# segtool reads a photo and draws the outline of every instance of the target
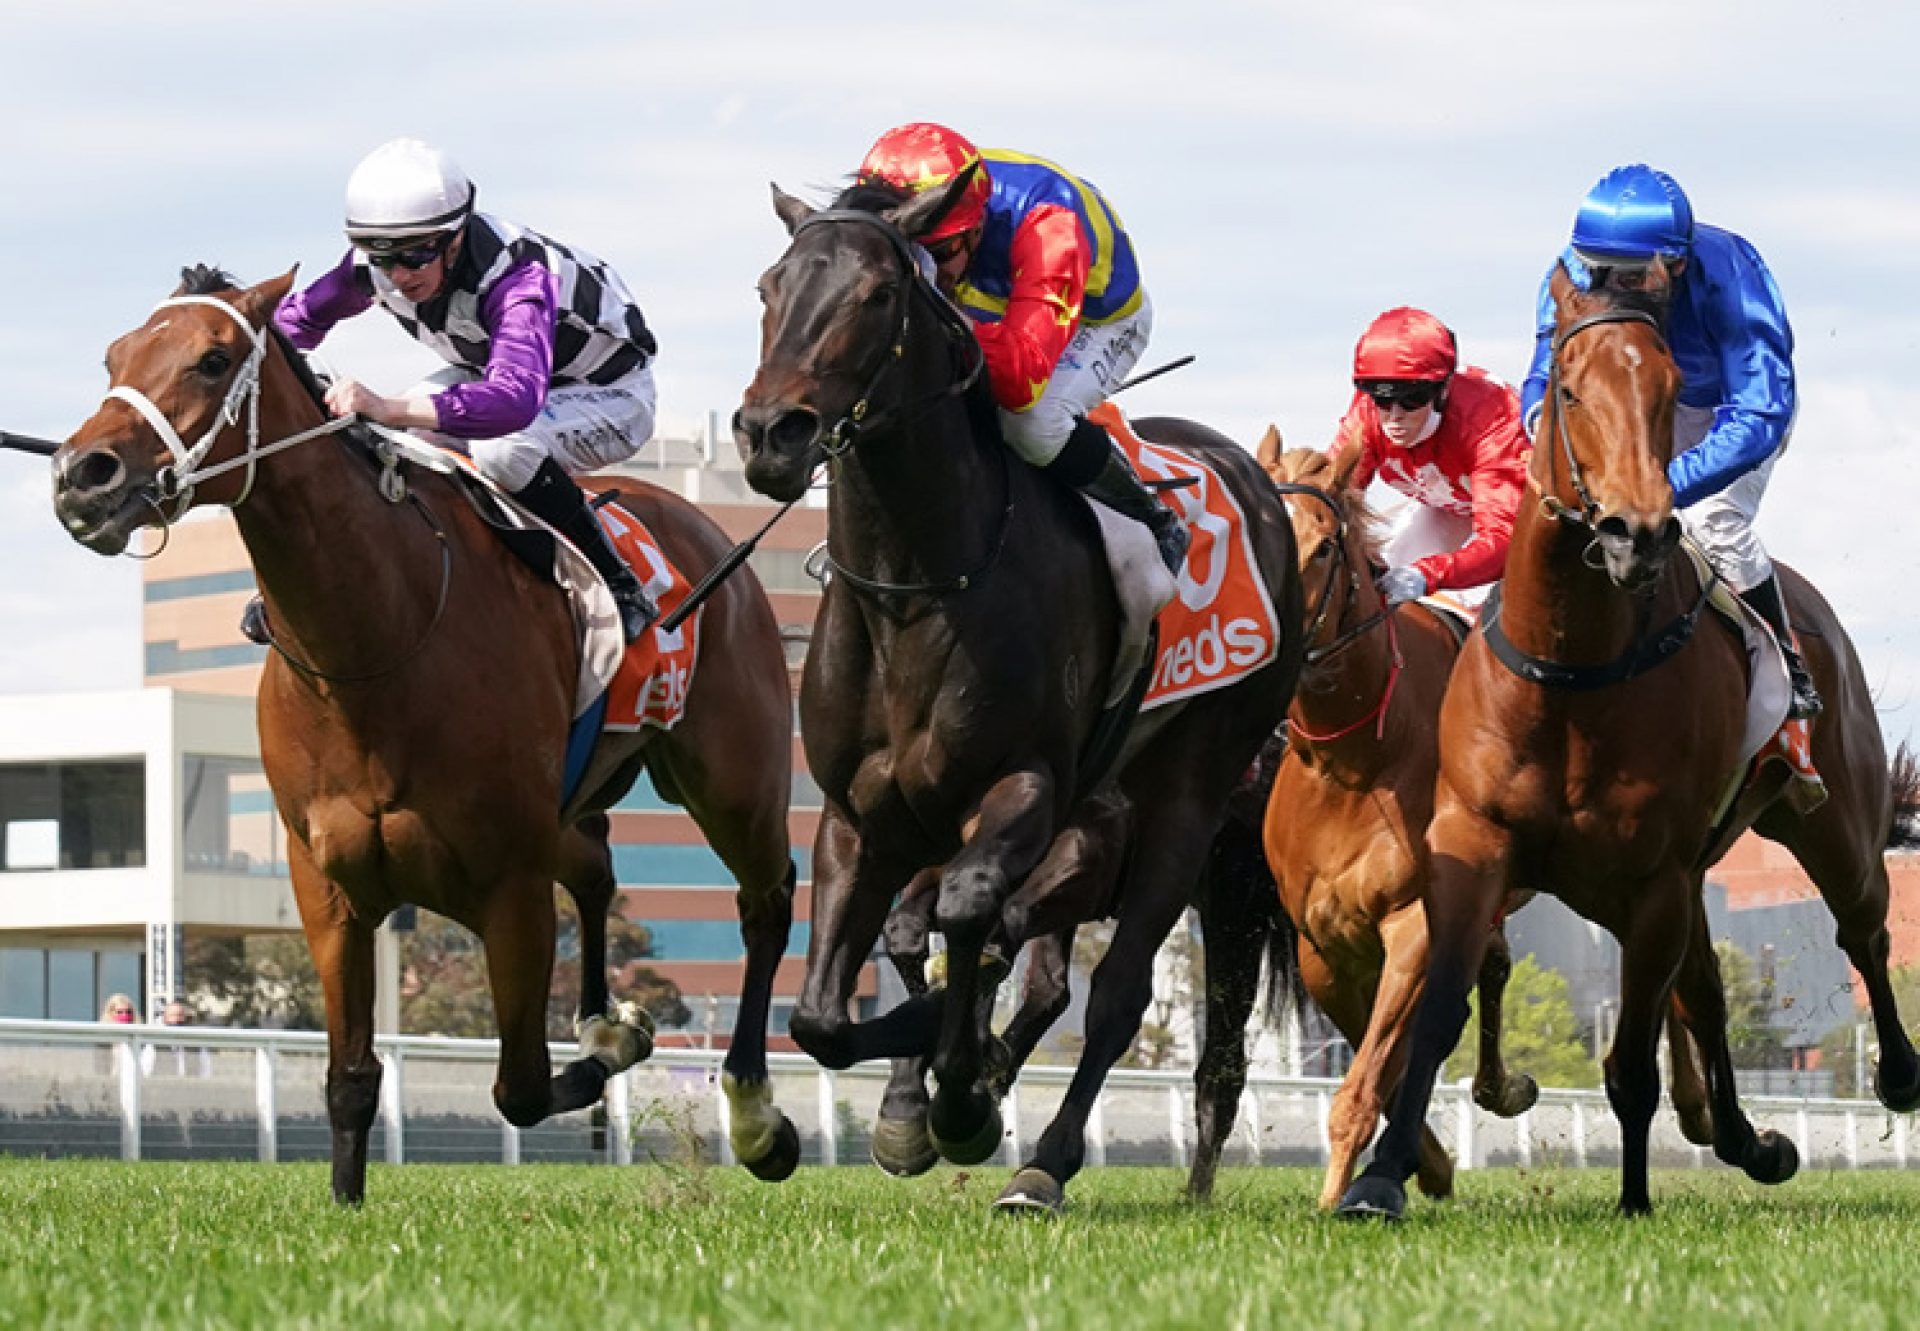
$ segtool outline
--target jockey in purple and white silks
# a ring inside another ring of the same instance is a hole
[[[1797,406],[1792,334],[1779,290],[1755,247],[1733,232],[1695,222],[1688,198],[1670,175],[1636,163],[1616,169],[1597,183],[1581,203],[1569,246],[1556,262],[1582,291],[1604,284],[1633,291],[1653,263],[1663,266],[1672,285],[1664,333],[1683,380],[1674,418],[1674,453],[1667,473],[1686,532],[1706,551],[1719,573],[1774,630],[1786,656],[1793,687],[1792,716],[1803,719],[1818,714],[1822,702],[1793,641],[1784,596],[1753,523],[1775,464],[1789,442]],[[1547,386],[1556,323],[1550,273],[1540,295],[1535,356],[1522,393],[1523,414],[1531,433]]]
[[[619,275],[591,255],[474,208],[475,188],[449,157],[419,140],[400,138],[375,149],[354,171],[347,186],[346,231],[351,248],[338,265],[280,306],[274,324],[298,349],[311,350],[338,323],[378,304],[450,366],[396,398],[383,397],[349,378],[333,384],[326,403],[336,415],[359,414],[386,426],[420,432],[471,456],[478,469],[578,546],[608,582],[630,641],[657,615],[640,582],[615,552],[571,476],[628,460],[650,439],[654,428],[653,335]]]

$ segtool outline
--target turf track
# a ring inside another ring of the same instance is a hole
[[[177,1165],[0,1160],[0,1326],[440,1326],[998,1328],[1031,1326],[1358,1327],[1895,1327],[1920,1323],[1920,1175],[1814,1173],[1767,1194],[1724,1171],[1656,1175],[1656,1217],[1627,1223],[1611,1214],[1612,1172],[1487,1171],[1463,1175],[1461,1200],[1442,1208],[1418,1201],[1400,1228],[1341,1224],[1314,1213],[1315,1175],[1298,1170],[1227,1171],[1217,1204],[1197,1210],[1178,1200],[1179,1176],[1164,1170],[1095,1170],[1074,1184],[1074,1210],[1057,1222],[996,1218],[985,1209],[1005,1171],[941,1172],[904,1184],[865,1170],[804,1170],[784,1187],[763,1186],[738,1171],[662,1165],[615,1168],[374,1166],[364,1211],[334,1209],[321,1166]]]

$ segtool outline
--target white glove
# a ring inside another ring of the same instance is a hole
[[[1410,566],[1390,569],[1379,578],[1376,585],[1390,608],[1424,596],[1428,590],[1426,578],[1420,571]]]

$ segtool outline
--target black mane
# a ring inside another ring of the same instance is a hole
[[[214,295],[237,289],[239,285],[232,276],[216,265],[198,264],[182,268],[180,273],[181,285],[178,295]]]
[[[835,198],[830,207],[836,210],[843,209],[879,213],[909,201],[913,196],[911,191],[877,178],[859,176]]]

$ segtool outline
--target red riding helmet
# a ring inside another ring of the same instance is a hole
[[[1402,307],[1385,312],[1375,319],[1356,345],[1353,372],[1355,384],[1373,381],[1416,381],[1443,383],[1450,378],[1457,368],[1457,347],[1452,333],[1433,315],[1417,309]]]
[[[883,133],[868,151],[856,174],[860,178],[880,180],[915,192],[944,186],[970,165],[982,162],[978,151],[971,142],[953,130],[937,124],[916,121]],[[936,241],[970,230],[983,222],[992,185],[983,164],[975,170],[965,191],[931,231],[918,238],[922,241]]]

